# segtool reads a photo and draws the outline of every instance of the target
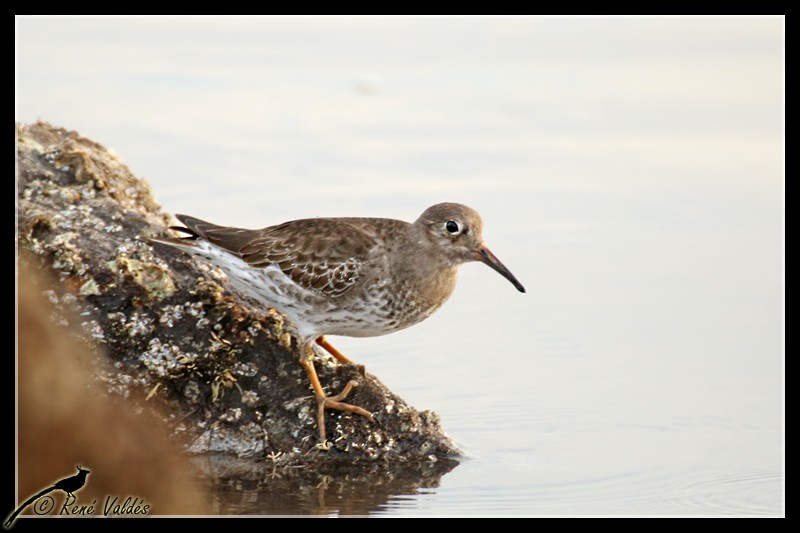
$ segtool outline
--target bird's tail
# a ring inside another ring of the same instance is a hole
[[[224,250],[238,256],[242,256],[242,250],[259,235],[259,231],[239,228],[222,226],[211,223],[186,215],[177,214],[176,217],[186,226],[173,226],[168,228],[186,235],[180,238],[165,237],[149,238],[152,241],[168,245],[195,254],[207,256],[208,243],[219,249]]]
[[[178,232],[185,234],[185,236],[179,237],[150,237],[149,241],[160,243],[190,252],[197,247],[197,241],[201,236],[202,234],[188,227],[180,226],[170,226],[169,229]],[[178,215],[178,218],[183,222],[182,215]]]

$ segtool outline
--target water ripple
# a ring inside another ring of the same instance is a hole
[[[785,479],[782,472],[769,471],[767,472],[749,472],[715,476],[707,479],[688,480],[673,487],[675,505],[683,508],[688,507],[694,509],[693,514],[699,511],[704,514],[721,515],[766,515],[777,516],[785,513],[782,503],[785,499]]]

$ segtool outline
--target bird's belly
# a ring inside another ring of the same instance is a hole
[[[401,330],[421,322],[437,310],[443,302],[431,303],[420,299],[415,293],[404,287],[395,287],[395,291],[389,291],[384,285],[377,285],[369,289],[365,289],[357,302],[351,299],[344,305],[330,308],[324,315],[319,317],[325,324],[327,334],[360,337],[381,336]]]

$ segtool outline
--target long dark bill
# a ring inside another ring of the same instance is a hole
[[[476,259],[486,264],[495,270],[512,283],[520,292],[525,293],[525,288],[503,264],[488,248],[485,244],[482,244],[478,251],[476,253]]]

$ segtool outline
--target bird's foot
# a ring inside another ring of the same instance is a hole
[[[368,411],[362,407],[342,402],[350,393],[354,387],[358,386],[358,382],[354,380],[350,380],[345,386],[339,394],[332,396],[327,396],[322,388],[311,357],[303,357],[300,361],[301,365],[305,368],[315,394],[318,409],[317,418],[320,437],[320,442],[326,442],[326,432],[324,416],[326,409],[332,409],[354,413],[363,416],[373,422],[375,422],[373,415]],[[308,355],[313,355],[310,351]]]
[[[351,380],[346,384],[344,388],[339,394],[332,396],[316,395],[318,407],[318,425],[320,433],[320,442],[326,442],[326,433],[324,415],[325,409],[332,409],[354,413],[363,416],[373,422],[375,422],[373,415],[364,408],[354,405],[342,402],[349,394],[353,388],[358,386],[358,382]]]

